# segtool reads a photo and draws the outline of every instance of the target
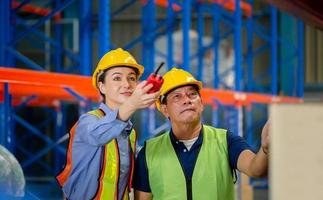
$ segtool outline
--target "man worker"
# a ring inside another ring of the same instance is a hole
[[[262,131],[262,140],[261,147],[257,154],[253,153],[245,141],[240,137],[233,134],[226,130],[212,127],[201,123],[201,117],[203,110],[203,106],[200,94],[202,83],[198,81],[189,73],[181,69],[173,68],[163,76],[164,81],[159,98],[156,103],[158,110],[162,112],[164,116],[170,120],[171,126],[171,130],[159,136],[146,141],[144,146],[139,153],[136,162],[133,183],[136,200],[185,200],[235,200],[234,181],[234,170],[236,169],[252,177],[262,177],[267,174],[268,162],[269,137],[267,122]]]

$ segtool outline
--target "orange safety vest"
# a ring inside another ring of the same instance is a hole
[[[118,185],[120,166],[120,161],[118,144],[116,139],[114,139],[104,146],[103,154],[102,157],[103,161],[102,169],[100,175],[97,193],[95,195],[93,199],[98,200],[102,199],[109,200],[118,200]],[[70,137],[67,152],[67,158],[66,165],[63,170],[56,178],[58,182],[61,187],[65,184],[71,172],[72,166],[72,145],[75,133],[76,124],[72,128],[70,132]],[[131,187],[134,165],[134,153],[132,153],[136,151],[136,133],[134,129],[130,132],[129,140],[129,144],[131,148],[130,157],[130,173],[128,185],[123,193],[122,200],[128,200],[129,196],[128,194]],[[105,114],[101,109],[96,109],[87,113],[97,116],[98,118],[102,118]]]

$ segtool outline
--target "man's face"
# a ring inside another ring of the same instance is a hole
[[[161,104],[161,110],[164,115],[170,119],[172,123],[177,123],[175,122],[184,123],[192,123],[198,121],[200,121],[201,115],[203,111],[203,106],[200,95],[199,94],[195,87],[190,85],[186,86],[180,87],[169,93],[166,98],[166,104]]]

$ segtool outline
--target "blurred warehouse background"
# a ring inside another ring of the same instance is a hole
[[[142,79],[147,78],[162,61],[167,62],[162,74],[174,65],[190,71],[208,87],[203,92],[206,108],[203,119],[206,123],[226,128],[246,138],[249,144],[257,151],[260,143],[259,136],[263,125],[267,119],[268,104],[275,103],[323,102],[323,3],[315,0],[245,0],[187,0],[183,1],[167,0],[100,0],[96,1],[82,0],[0,0],[0,7],[0,148],[0,158],[10,158],[10,163],[0,162],[0,185],[7,185],[2,190],[13,196],[25,199],[62,199],[62,194],[54,178],[64,165],[67,141],[67,134],[79,115],[89,110],[99,102],[99,96],[91,84],[90,76],[101,56],[111,49],[122,47],[130,51],[146,69]],[[142,145],[145,140],[163,131],[168,127],[168,123],[153,107],[134,114],[135,125],[140,135],[138,146]],[[248,179],[242,177],[238,185],[239,199],[268,199],[268,192],[269,187],[267,179]]]

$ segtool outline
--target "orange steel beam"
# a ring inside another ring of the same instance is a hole
[[[248,106],[253,103],[269,104],[272,103],[302,103],[303,99],[302,98],[292,97],[285,97],[263,94],[238,92],[232,91],[216,90],[208,88],[205,88],[201,90],[201,94],[202,98],[204,104],[210,105],[213,107],[217,107],[217,101],[222,104],[225,105],[246,106]]]
[[[22,10],[26,12],[37,14],[43,16],[45,16],[49,14],[52,10],[50,9],[40,7],[29,4],[27,4],[23,6],[22,5],[21,10]],[[11,7],[14,9],[18,7],[21,3],[16,1],[14,1],[11,3]],[[61,14],[59,13],[57,14],[55,14],[54,17],[55,21],[59,21],[61,18]]]
[[[235,11],[235,1],[233,0],[207,0],[211,3],[216,3],[220,5],[224,8],[230,11]],[[249,3],[242,1],[240,3],[240,7],[245,15],[249,17],[252,15],[252,7]],[[155,4],[162,7],[167,7],[169,2],[167,1],[169,0],[155,0]],[[180,11],[182,7],[176,4],[174,2],[172,7],[174,11]],[[143,0],[141,1],[144,5],[145,4],[147,0]]]
[[[77,99],[71,94],[64,89],[68,87],[81,96],[94,102],[99,102],[99,95],[95,88],[92,87],[91,77],[75,75],[27,70],[22,69],[6,68],[0,67],[0,102],[3,98],[3,83],[9,83],[9,93],[13,96],[14,102],[18,102],[34,94],[37,98],[33,100],[34,104],[50,104],[58,100],[77,101]],[[218,90],[207,88],[205,88],[200,91],[204,103],[216,107],[218,102],[224,105],[247,106],[253,103],[260,103],[264,104],[275,103],[300,103],[304,101],[300,98],[292,97],[283,97],[264,94]]]
[[[222,6],[226,9],[231,11],[235,11],[235,0],[209,0],[209,2],[214,3],[216,3]],[[250,17],[252,14],[252,7],[249,3],[242,1],[240,1],[240,7],[242,11],[243,11],[246,16]]]
[[[86,76],[65,74],[57,73],[45,72],[30,70],[0,67],[0,93],[2,99],[3,93],[3,84],[8,82],[9,86],[9,93],[15,98],[17,103],[17,98],[23,99],[29,96],[34,95],[39,99],[50,99],[46,102],[50,102],[53,100],[60,100],[77,101],[77,99],[71,94],[64,89],[69,88],[81,96],[89,100],[96,102],[99,100],[99,94],[92,85],[91,78]]]
[[[30,85],[23,85],[11,83],[11,85],[9,82],[9,93],[13,96],[14,102],[22,102],[24,99],[32,95],[36,95],[36,99],[31,101],[28,105],[32,104],[36,104],[36,102],[40,102],[39,106],[42,105],[48,105],[48,102],[53,102],[57,100],[63,100],[73,102],[78,102],[79,100],[63,88],[57,87],[49,87]],[[94,102],[98,102],[99,98],[99,95],[96,90],[83,90],[80,88],[76,88],[78,89],[73,89],[74,92],[85,98]],[[1,83],[0,86],[0,102],[2,102],[3,96],[3,83]],[[17,105],[17,103],[12,104]]]
[[[54,99],[71,100],[75,100],[75,97],[64,89],[65,88],[59,87],[52,87],[54,86],[47,87],[34,85],[30,85],[12,84],[9,83],[9,93],[17,97],[27,97],[32,95],[36,95],[38,97],[42,97]],[[72,90],[74,91],[85,98],[95,101],[99,100],[98,99],[98,94],[96,90],[87,90],[80,87]],[[0,92],[3,92],[3,85],[0,89]],[[0,84],[0,86],[2,85],[4,84]]]
[[[70,86],[72,88],[76,88],[80,87],[89,90],[94,89],[92,85],[91,78],[86,76],[57,73],[40,71],[12,68],[0,67],[0,82],[6,82],[18,84],[33,85],[38,86],[42,86],[51,87],[49,86],[58,87],[66,87]]]
[[[169,4],[168,0],[155,0],[155,4],[159,6],[167,8],[168,6],[168,2]],[[181,6],[177,5],[178,4],[173,3],[172,7],[174,11],[180,11],[182,9]]]

